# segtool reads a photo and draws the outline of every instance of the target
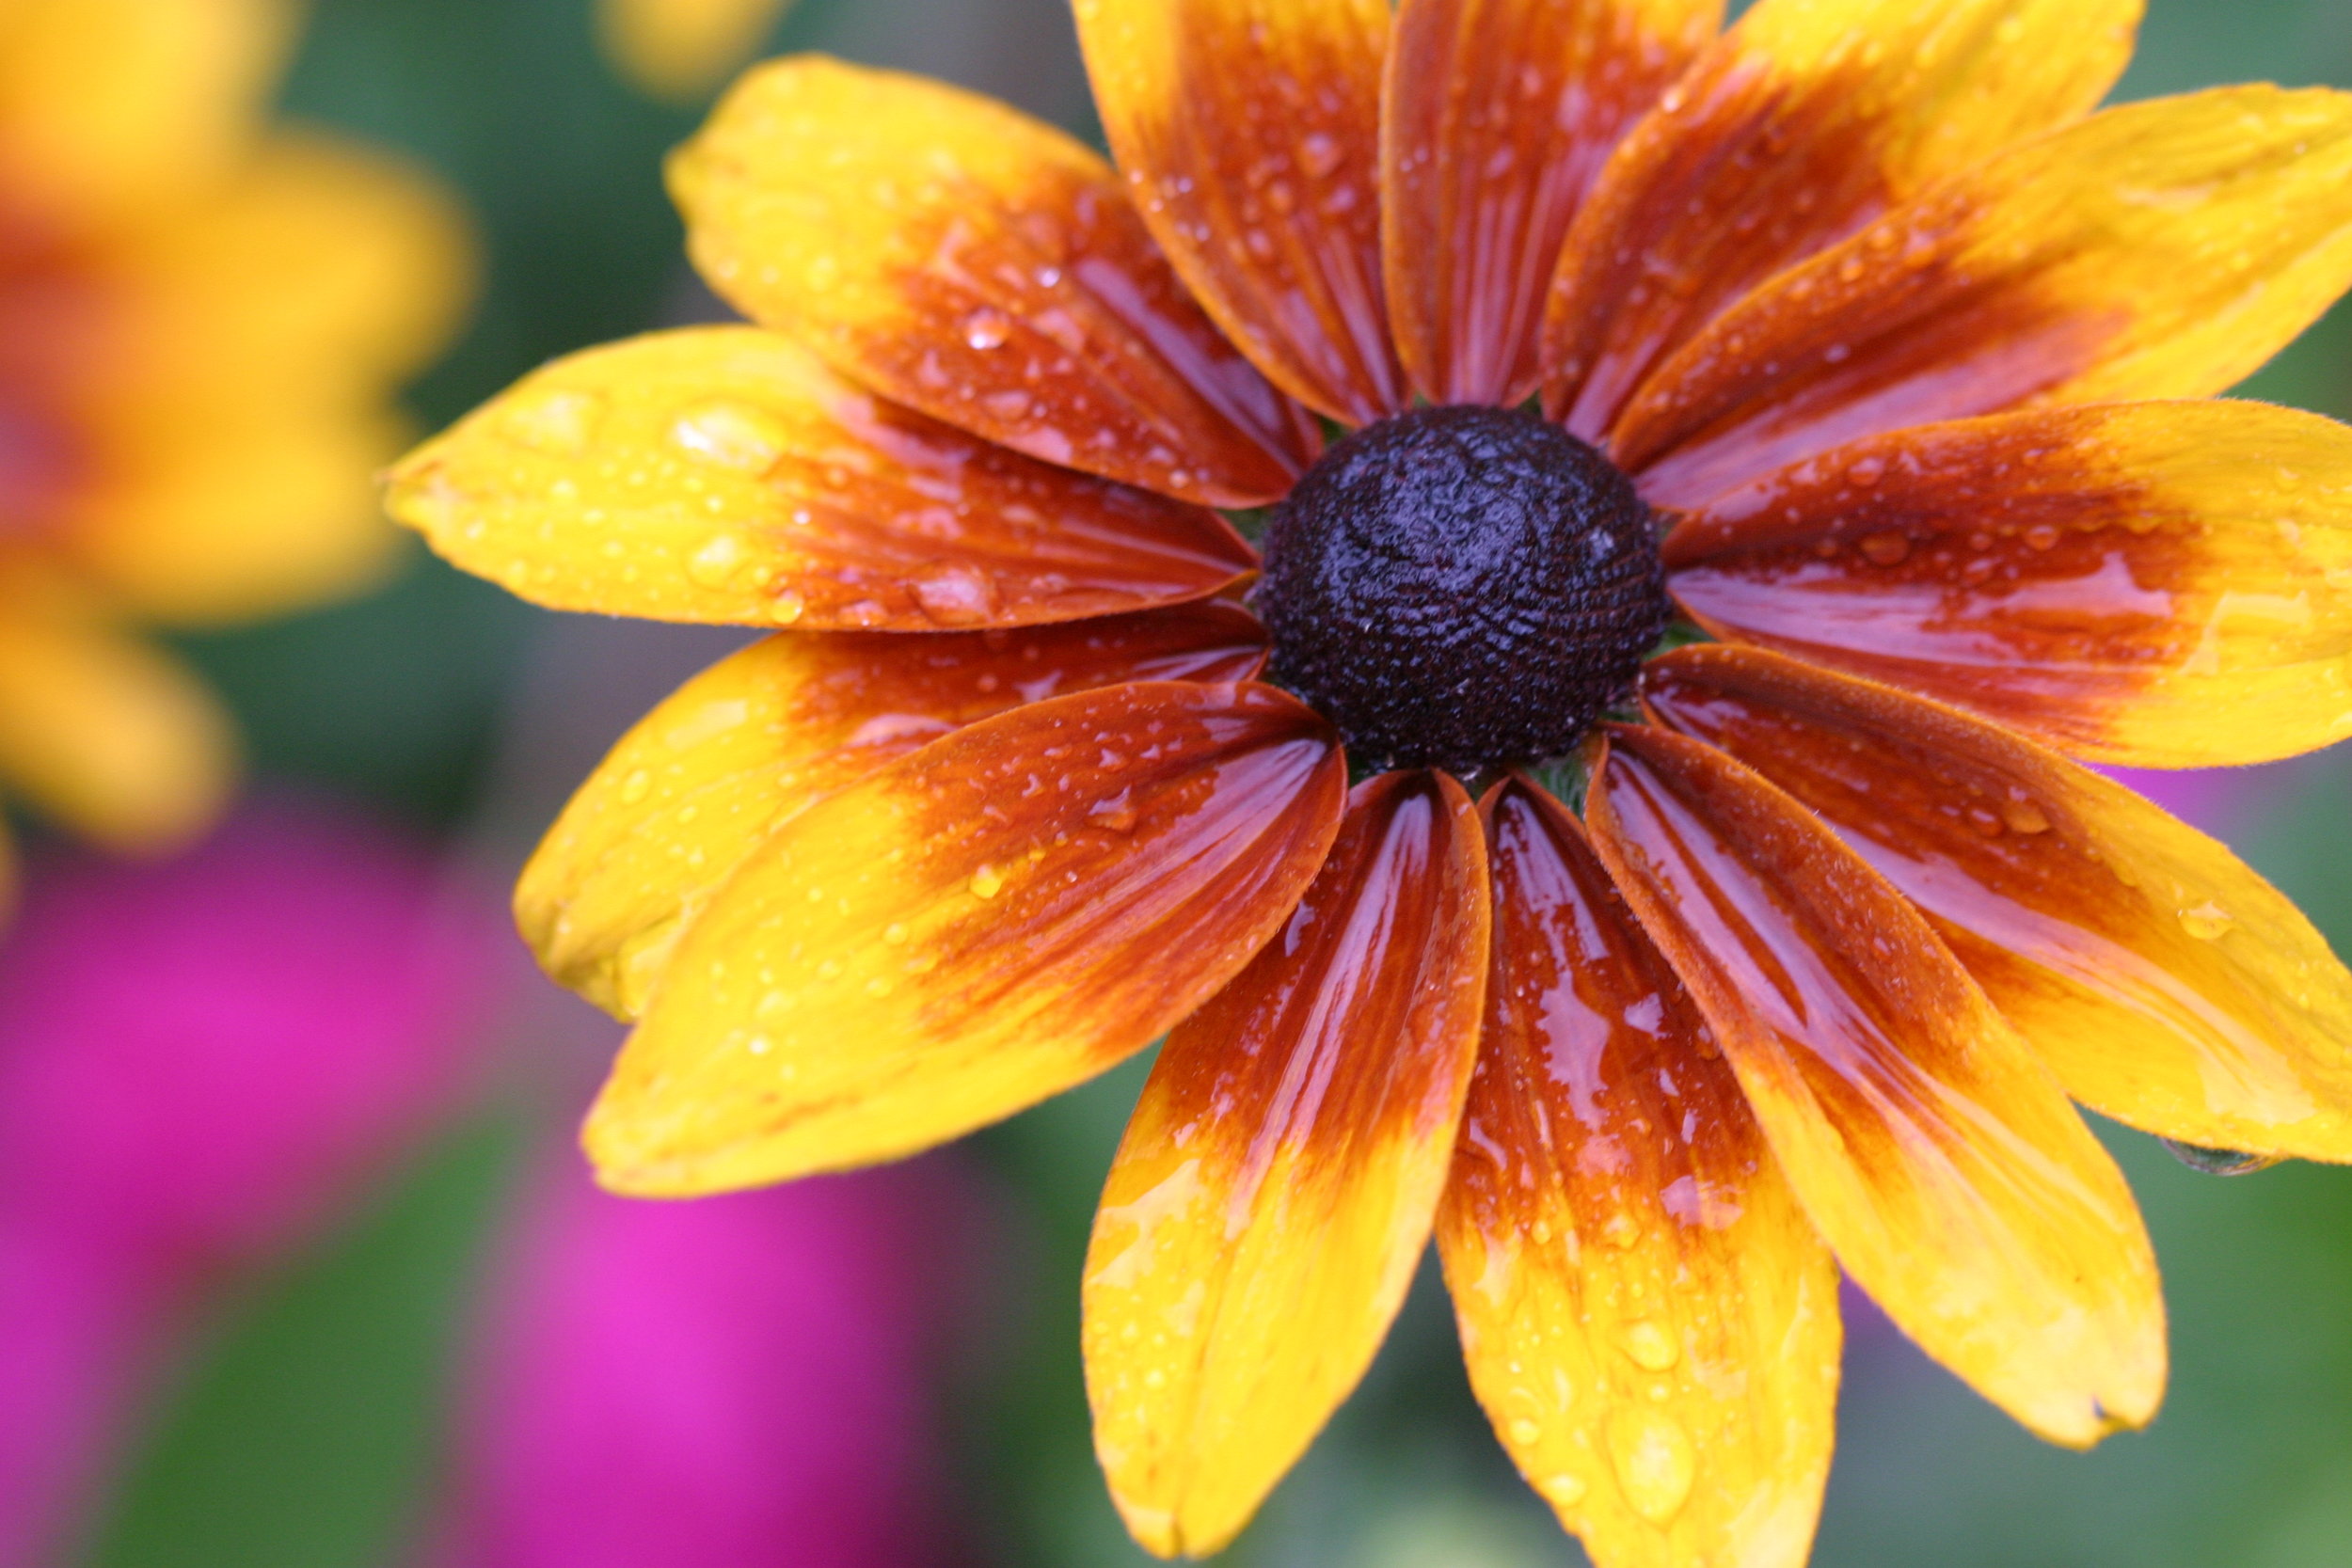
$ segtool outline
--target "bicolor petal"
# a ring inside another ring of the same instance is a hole
[[[1696,1562],[1801,1568],[1811,1542],[1833,1445],[1840,1335],[1836,1265],[1794,1197],[1695,1004],[1620,901],[1577,824],[1556,801],[1516,780],[1487,798],[1497,916],[1483,1044],[1437,1234],[1474,1389],[1512,1459],[1603,1568],[1678,1568]]]
[[[542,605],[683,621],[922,631],[1056,623],[1208,597],[1254,567],[1249,546],[1214,512],[1025,458],[858,389],[787,338],[750,326],[666,332],[581,353],[542,369],[396,467],[389,505],[452,561]]]
[[[1882,217],[1843,245],[1755,292],[1658,369],[1610,435],[1613,452],[1657,505],[1693,506],[1736,484],[1847,442],[1904,427],[2041,404],[2212,396],[2250,374],[2329,308],[2352,282],[2352,93],[2243,86],[2117,108],[2000,155]]]
[[[2352,429],[2295,410],[2221,401],[2058,409],[1908,430],[1847,446],[1722,495],[1684,518],[1667,545],[1671,592],[1708,630],[1965,706],[2078,756],[2146,768],[2253,763],[2311,751],[2352,734]]]
[[[1849,1274],[1931,1354],[2040,1435],[2076,1448],[2153,1418],[2165,1381],[2164,1314],[2151,1246],[2129,1189],[2051,1075],[1906,900],[1796,802],[1713,748],[1653,727],[1618,726],[1589,808],[1596,845],[1628,902],[1698,1000],[1791,1185]]]
[[[1075,0],[1078,32],[1106,135],[1136,206],[1173,264],[1228,337],[1280,388],[1328,417],[1359,426],[1403,409],[1409,395],[1390,335],[1381,265],[1380,94],[1392,9],[1388,0]]]
[[[1490,916],[1482,832],[1471,801],[1449,777],[1386,774],[1357,788],[1330,858],[1281,935],[1217,997],[1171,1034],[1130,1123],[1098,1212],[1085,1283],[1085,1351],[1097,1450],[1128,1528],[1156,1554],[1218,1551],[1242,1527],[1360,1377],[1388,1330],[1429,1240],[1477,1047]]]
[[[1719,25],[1723,0],[1403,0],[1388,61],[1382,113],[1382,230],[1386,291],[1399,355],[1416,392],[1432,403],[1517,405],[1533,394],[1538,380],[1537,347],[1545,303],[1569,225],[1618,140],[1680,74]]]
[[[569,803],[525,870],[515,894],[519,927],[549,974],[620,1017],[635,1019],[688,925],[786,819],[953,730],[1030,702],[1136,680],[1246,681],[1266,657],[1263,632],[1245,611],[1216,602],[1041,628],[914,637],[884,633],[796,633],[773,637],[729,657],[681,688],[622,739]]]
[[[2198,1146],[2352,1163],[2352,976],[2294,906],[2218,844],[2114,783],[1979,719],[1756,650],[1717,646],[1681,650],[1651,664],[1644,679],[1644,700],[1667,723],[1729,752],[1813,811],[1930,918],[1956,956],[2079,1101],[2129,1125]]]
[[[2141,0],[1763,0],[1693,66],[1624,145],[1563,252],[1547,318],[1543,357],[1547,406],[1577,435],[1597,442],[1650,371],[1734,302],[1772,276],[1836,244],[1895,204],[2017,141],[2088,113],[2129,62]]]
[[[760,67],[731,89],[701,134],[672,157],[669,182],[688,225],[691,254],[716,289],[754,319],[804,341],[840,372],[900,404],[1037,458],[1213,505],[1253,506],[1280,496],[1317,449],[1312,425],[1225,343],[1175,277],[1104,161],[1063,133],[984,98],[914,77],[804,55]]]
[[[1270,687],[1136,683],[1036,704],[972,725],[883,768],[795,816],[749,859],[685,935],[587,1123],[586,1146],[608,1187],[638,1196],[688,1196],[897,1158],[961,1134],[1067,1088],[1138,1051],[1222,988],[1281,927],[1328,851],[1343,807],[1344,762],[1335,736],[1311,711]]]

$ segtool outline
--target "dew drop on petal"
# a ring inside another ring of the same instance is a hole
[[[689,578],[699,585],[713,588],[723,587],[730,580],[748,556],[748,551],[741,538],[730,533],[720,533],[709,539],[688,559],[687,571]]]
[[[1911,552],[1911,543],[1907,535],[1898,530],[1872,533],[1859,542],[1860,552],[1873,563],[1883,566],[1894,566],[1907,559]]]
[[[698,404],[682,414],[673,427],[672,437],[679,446],[699,457],[721,466],[755,473],[763,473],[776,462],[789,445],[789,432],[775,415],[736,400],[715,400]]]
[[[1620,1341],[1627,1355],[1645,1370],[1662,1371],[1671,1368],[1679,1360],[1680,1353],[1675,1335],[1656,1322],[1644,1319],[1628,1325]]]
[[[806,607],[805,600],[797,593],[787,590],[776,594],[769,609],[769,619],[780,626],[790,626],[800,621],[805,612]]]
[[[2159,1142],[2180,1163],[2203,1174],[2227,1177],[2245,1175],[2266,1169],[2280,1163],[2279,1157],[2235,1150],[2215,1148],[2167,1138],[2159,1138]]]
[[[580,389],[553,389],[521,396],[507,408],[502,422],[506,435],[527,446],[557,455],[575,455],[585,451],[594,440],[604,414],[604,399],[596,392]]]
[[[1687,1500],[1694,1484],[1696,1454],[1690,1437],[1677,1422],[1660,1412],[1633,1407],[1612,1425],[1611,1457],[1629,1504],[1640,1516],[1655,1524],[1674,1518]]]
[[[1509,1424],[1509,1435],[1514,1443],[1522,1447],[1532,1446],[1542,1436],[1542,1430],[1538,1422],[1524,1417],[1513,1419]]]
[[[969,881],[969,887],[974,895],[983,900],[993,899],[1002,891],[1005,879],[1003,874],[992,866],[983,864],[972,876]]]
[[[977,351],[991,351],[1001,347],[1010,339],[1012,322],[1004,312],[991,307],[981,307],[969,313],[963,320],[964,340],[971,348]]]
[[[620,791],[620,798],[624,804],[635,804],[645,799],[651,788],[651,775],[646,769],[639,768],[631,771],[623,780]]]
[[[1549,1502],[1558,1507],[1570,1507],[1581,1501],[1589,1490],[1586,1484],[1578,1475],[1561,1471],[1546,1479],[1541,1489]]]
[[[938,625],[953,627],[977,626],[993,618],[1000,609],[995,587],[987,574],[972,566],[959,563],[940,563],[920,570],[909,579],[907,587],[922,611]]]
[[[2184,929],[2200,941],[2217,941],[2234,926],[2234,917],[2213,901],[2208,900],[2196,906],[2180,910],[2177,916]]]

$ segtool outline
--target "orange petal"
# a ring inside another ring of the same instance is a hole
[[[2060,409],[1914,429],[1853,444],[1719,497],[1685,519],[1668,544],[1671,590],[1715,634],[1775,648],[1971,708],[2076,754],[2141,767],[2189,767],[2249,763],[2298,753],[2352,735],[2352,429],[2297,411],[2249,404],[2187,403]]]
[[[1589,811],[1596,845],[1627,899],[1697,998],[1798,1196],[1847,1270],[1927,1352],[2039,1434],[2076,1448],[2153,1418],[2166,1371],[2163,1310],[2151,1247],[2128,1188],[2050,1074],[1901,895],[1795,802],[1712,748],[1658,729],[1619,727]]]
[[[1075,0],[1079,36],[1108,141],[1151,231],[1223,331],[1278,387],[1330,417],[1359,426],[1403,408],[1408,394],[1389,334],[1381,275],[1379,100],[1391,20],[1390,0]]]
[[[1997,157],[1888,214],[1835,250],[1757,290],[1658,369],[1613,433],[1612,449],[1659,505],[1691,506],[1745,480],[1864,436],[2022,405],[2209,396],[2249,375],[2334,303],[2352,280],[2352,94],[2243,87],[2118,108]]]
[[[1841,241],[1891,206],[2024,137],[2075,119],[2094,106],[2128,63],[2142,0],[1762,0],[1699,61],[1620,150],[1566,245],[1545,323],[1546,404],[1580,436],[1597,440],[1651,368],[1765,278]]]
[[[1698,1562],[1803,1568],[1833,1448],[1840,1332],[1836,1263],[1796,1201],[1694,1004],[1621,903],[1578,826],[1553,800],[1522,783],[1508,783],[1486,801],[1497,905],[1484,1040],[1437,1234],[1474,1388],[1512,1458],[1604,1568],[1679,1568]]]
[[[1615,145],[1712,36],[1720,21],[1723,0],[1402,0],[1385,83],[1382,134],[1385,283],[1399,353],[1418,393],[1434,403],[1517,405],[1536,389],[1538,332],[1545,300],[1570,221]]]
[[[602,1180],[614,1190],[643,1196],[694,1196],[896,1158],[958,1136],[1090,1077],[1146,1045],[1215,993],[1279,930],[1323,862],[1343,814],[1345,765],[1335,736],[1311,710],[1269,687],[1138,683],[1074,694],[987,719],[889,765],[792,818],[744,864],[686,933],[592,1114],[584,1135]]]
[[[566,807],[523,874],[515,897],[520,927],[549,974],[617,1015],[633,1019],[692,918],[785,820],[901,756],[965,725],[1030,702],[1133,680],[1240,681],[1253,677],[1265,656],[1263,633],[1247,613],[1228,604],[1207,604],[1050,627],[912,638],[889,633],[787,634],[732,655],[680,689],[621,741]]]
[[[1224,342],[1167,266],[1104,161],[1064,134],[989,100],[914,77],[804,55],[757,68],[727,94],[700,135],[674,155],[669,173],[698,267],[747,315],[805,341],[839,371],[886,397],[1035,457],[1213,505],[1245,507],[1279,498],[1315,451],[1311,426]]]
[[[578,354],[541,370],[405,460],[394,471],[388,504],[453,562],[542,605],[668,620],[911,631],[1057,623],[1205,597],[1232,583],[1255,564],[1250,549],[1215,513],[1026,459],[858,390],[787,339],[755,327],[708,327],[657,334]]]
[[[2133,1126],[2199,1146],[2352,1162],[2352,977],[2296,908],[2220,846],[2119,785],[1994,726],[1955,711],[1752,649],[1688,648],[1648,666],[1645,700],[1666,723],[1728,751],[1811,809],[1930,917],[1956,956],[2081,1101]]]
[[[1084,1345],[1098,1452],[1130,1531],[1153,1553],[1206,1555],[1237,1532],[1364,1372],[1399,1307],[1430,1235],[1476,1050],[1490,916],[1482,836],[1473,804],[1451,778],[1417,773],[1383,775],[1356,789],[1332,855],[1279,941],[1168,1039],[1130,1123],[1101,1203],[1086,1269]]]

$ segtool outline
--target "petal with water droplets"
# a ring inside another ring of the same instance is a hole
[[[1759,0],[1626,140],[1562,252],[1543,338],[1547,405],[1579,435],[1597,441],[1649,372],[1736,300],[1780,271],[1841,241],[1891,206],[2016,141],[2089,112],[2127,64],[2142,0]]]
[[[1416,391],[1432,403],[1517,405],[1536,389],[1538,327],[1566,230],[1613,147],[1690,62],[1719,24],[1723,0],[1403,0],[1388,61],[1382,132],[1383,238],[1386,287],[1398,349]]]
[[[1233,582],[1255,563],[1251,550],[1214,512],[1025,458],[858,389],[785,337],[748,326],[664,332],[581,353],[544,368],[402,462],[393,473],[389,504],[450,561],[548,607],[687,621],[839,629],[936,630],[1057,623],[1206,597]]]
[[[716,289],[751,317],[806,341],[840,372],[895,401],[1032,456],[1210,505],[1247,507],[1276,499],[1314,454],[1319,438],[1311,422],[1227,344],[1183,288],[1102,158],[1062,133],[1003,105],[935,82],[801,55],[759,67],[737,85],[669,167],[695,261]]]
[[[1833,1444],[1840,1333],[1836,1266],[1791,1192],[1693,1002],[1615,895],[1579,827],[1558,804],[1523,782],[1511,782],[1486,801],[1497,910],[1485,1034],[1437,1236],[1474,1388],[1507,1451],[1602,1568],[1671,1568],[1717,1560],[1751,1568],[1802,1568],[1812,1537]]]
[[[1138,1541],[1161,1555],[1213,1553],[1235,1534],[1361,1375],[1392,1320],[1428,1240],[1476,1047],[1489,920],[1483,847],[1474,807],[1450,778],[1420,773],[1385,775],[1357,788],[1332,855],[1279,941],[1168,1040],[1129,1125],[1099,1211],[1086,1272],[1084,1344],[1097,1449],[1118,1506]]]
[[[619,1016],[634,1019],[691,919],[785,820],[870,773],[962,726],[1030,702],[1134,680],[1231,682],[1252,678],[1265,657],[1264,633],[1244,610],[1219,602],[1039,628],[910,637],[887,633],[790,633],[773,637],[723,659],[664,701],[618,744],[569,803],[525,870],[515,895],[519,926],[548,973]]]
[[[1643,696],[1663,721],[1728,752],[1811,809],[1930,918],[1956,956],[2079,1101],[2118,1120],[2192,1146],[2352,1162],[2352,976],[2295,907],[2222,847],[2116,784],[1977,718],[1756,650],[1717,646],[1680,650],[1647,667]]]
[[[1757,289],[1658,368],[1610,435],[1611,449],[1655,504],[1685,508],[1799,460],[1871,435],[2029,405],[2212,396],[2251,373],[2332,306],[2352,280],[2352,94],[2252,86],[2125,105],[2000,154],[1890,212],[1844,244]]]
[[[2079,756],[2140,767],[2199,767],[2263,761],[2327,746],[2352,732],[2352,430],[2310,414],[2258,404],[2212,402],[2057,409],[1907,430],[1851,445],[1728,492],[1687,516],[1667,545],[1671,592],[1709,630],[1967,707]]]
[[[989,1123],[1104,1070],[1152,1041],[1216,992],[1279,930],[1323,862],[1343,815],[1345,764],[1335,736],[1310,709],[1268,687],[1148,682],[1073,694],[986,719],[893,763],[790,819],[744,863],[685,934],[592,1113],[584,1136],[602,1180],[623,1193],[681,1197],[902,1157]]]
[[[2153,1418],[2166,1378],[2164,1316],[2151,1244],[2123,1178],[2066,1101],[2057,1080],[1947,952],[1921,914],[1800,805],[1714,749],[1661,729],[1617,726],[1588,809],[1595,843],[1628,902],[1695,996],[1794,1190],[1848,1273],[1931,1354],[2040,1435],[2076,1448]]]
[[[1136,201],[1157,241],[1223,331],[1277,386],[1329,417],[1359,426],[1402,409],[1409,393],[1391,342],[1381,274],[1379,103],[1391,17],[1390,0],[1080,0],[1073,9],[1104,131]]]

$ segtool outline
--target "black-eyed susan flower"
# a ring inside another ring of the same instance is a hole
[[[177,842],[211,820],[230,782],[233,746],[228,722],[196,677],[132,630],[139,621],[212,626],[276,612],[349,590],[383,567],[397,541],[373,496],[373,472],[404,440],[388,394],[445,339],[468,286],[468,242],[445,198],[406,166],[319,135],[264,130],[266,101],[296,12],[268,0],[15,0],[0,8],[0,779],[37,806],[108,846],[139,851]]]
[[[1117,166],[1010,111],[933,84],[800,58],[752,74],[671,168],[703,273],[758,325],[654,336],[553,365],[405,464],[395,504],[455,560],[555,607],[788,627],[695,679],[627,738],[559,821],[519,890],[523,927],[551,971],[637,1023],[586,1133],[604,1180],[628,1193],[688,1196],[895,1157],[1009,1114],[1168,1036],[1109,1178],[1087,1269],[1085,1349],[1100,1454],[1128,1525],[1154,1551],[1211,1552],[1238,1529],[1366,1368],[1434,1228],[1477,1392],[1518,1466],[1607,1568],[1800,1563],[1832,1449],[1841,1264],[1929,1353],[2042,1435],[2074,1446],[2151,1418],[2165,1376],[2163,1314],[2148,1240],[2122,1180],[2068,1100],[2185,1144],[2323,1159],[2352,1158],[2352,980],[2307,923],[2224,849],[2081,766],[2250,763],[2352,731],[2352,433],[2303,413],[2206,399],[2260,366],[2352,281],[2352,98],[2247,87],[2092,113],[2128,56],[2136,0],[1763,0],[1728,32],[1695,0],[1078,0],[1078,24]],[[1261,554],[1216,512],[1264,508]]]

